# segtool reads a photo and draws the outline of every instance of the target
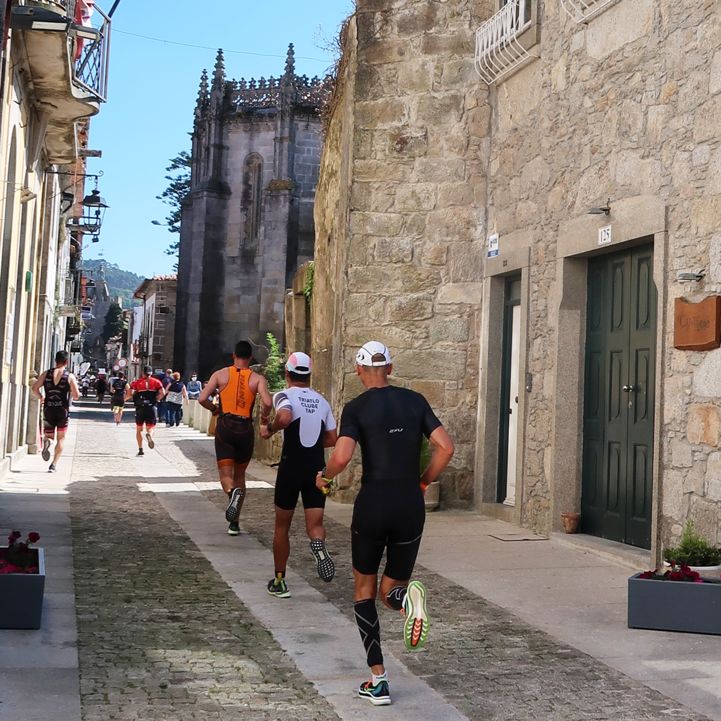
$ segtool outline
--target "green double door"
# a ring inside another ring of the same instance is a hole
[[[644,548],[650,548],[653,476],[654,380],[656,337],[656,290],[653,280],[653,246],[641,246],[625,252],[598,257],[589,261],[584,406],[582,500],[582,529],[586,533]]]

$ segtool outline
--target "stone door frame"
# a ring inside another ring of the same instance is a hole
[[[487,515],[518,524],[521,520],[523,497],[523,471],[528,391],[524,390],[527,368],[528,326],[528,310],[530,283],[530,232],[521,231],[501,237],[501,255],[486,260],[484,273],[480,341],[480,362],[474,496],[476,509]],[[515,506],[508,506],[497,501],[500,434],[499,429],[503,351],[503,344],[498,341],[503,324],[506,278],[521,275],[519,375],[518,430],[516,452],[516,485]]]
[[[652,242],[654,250],[653,278],[657,289],[657,345],[655,381],[651,559],[660,559],[660,519],[663,483],[662,459],[665,448],[662,438],[665,371],[664,360],[668,355],[667,218],[666,206],[658,196],[644,195],[611,201],[610,215],[579,215],[562,224],[558,231],[556,247],[556,280],[549,292],[548,305],[551,322],[556,318],[555,348],[551,373],[553,382],[552,421],[549,437],[550,463],[543,465],[550,469],[548,531],[561,531],[560,512],[580,510],[583,435],[583,405],[588,257],[601,253],[614,252],[641,242]],[[487,515],[520,524],[524,509],[525,441],[534,395],[543,392],[544,378],[528,376],[530,249],[535,240],[531,230],[500,236],[500,256],[486,260],[484,272],[480,340],[480,362],[474,496],[476,509]],[[497,469],[499,444],[500,382],[502,350],[497,331],[502,325],[505,277],[521,272],[521,339],[519,417],[517,461],[516,506],[511,508],[496,502]],[[599,227],[612,226],[612,237],[609,243],[599,245]]]
[[[551,431],[550,524],[553,531],[562,530],[560,512],[580,510],[583,442],[583,409],[588,257],[614,252],[642,243],[653,243],[653,277],[657,291],[657,337],[655,367],[653,455],[653,485],[651,520],[651,559],[660,559],[660,518],[663,482],[662,462],[664,447],[661,430],[664,424],[663,410],[664,362],[668,352],[668,291],[666,279],[667,255],[667,231],[666,208],[661,199],[655,196],[637,196],[611,202],[611,214],[604,216],[583,214],[560,226],[557,243],[555,294],[549,298],[549,308],[556,308],[557,316],[552,427]],[[611,225],[611,242],[599,245],[599,229]]]

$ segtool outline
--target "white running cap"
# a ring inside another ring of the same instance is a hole
[[[362,366],[385,366],[391,364],[391,357],[388,348],[383,344],[377,341],[369,341],[362,346],[357,353],[356,358],[356,364]],[[377,354],[382,354],[385,360],[373,362],[372,357]]]
[[[302,352],[294,352],[289,357],[285,365],[286,370],[301,375],[306,375],[311,373],[312,367],[312,362],[310,357],[306,354]]]

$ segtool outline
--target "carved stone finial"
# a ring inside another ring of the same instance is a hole
[[[216,58],[212,88],[215,89],[223,89],[225,81],[225,70],[223,49],[219,49]]]
[[[205,68],[202,72],[201,77],[198,96],[198,106],[201,106],[208,99],[209,95],[208,74]]]
[[[288,47],[287,58],[286,56],[285,72],[284,74],[286,78],[292,78],[295,73],[295,59],[294,46],[291,42]]]

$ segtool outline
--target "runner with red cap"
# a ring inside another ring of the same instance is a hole
[[[301,351],[290,354],[285,366],[285,376],[288,387],[273,396],[274,419],[261,428],[261,436],[269,438],[278,431],[283,431],[283,445],[275,488],[275,527],[273,545],[275,576],[268,584],[268,594],[285,599],[290,596],[285,578],[286,566],[290,553],[289,530],[297,503],[300,495],[304,508],[306,529],[310,542],[310,548],[316,560],[319,578],[327,582],[331,581],[335,572],[334,563],[325,545],[326,532],[323,523],[325,496],[315,484],[316,473],[323,469],[325,462],[324,449],[334,445],[337,437],[335,421],[328,402],[322,395],[310,387],[312,364],[310,357]]]

